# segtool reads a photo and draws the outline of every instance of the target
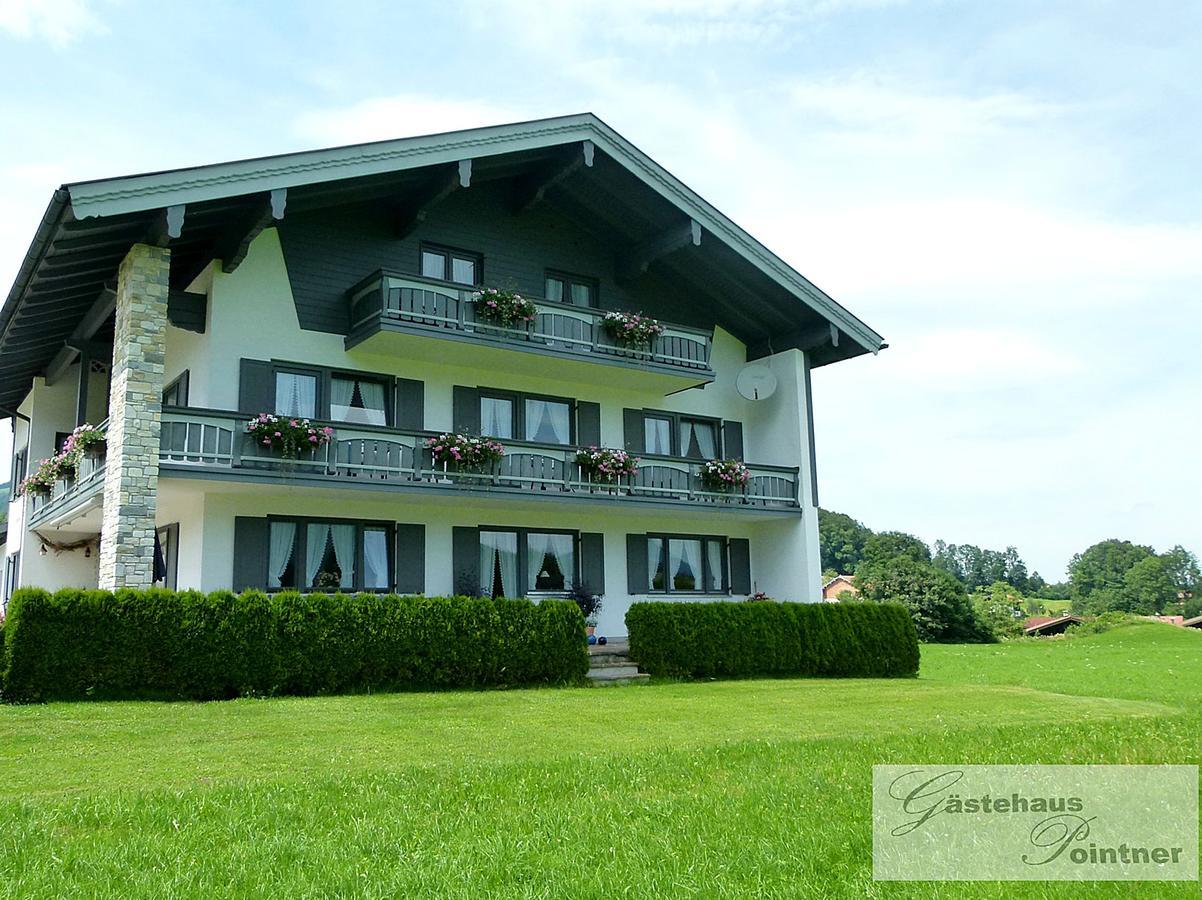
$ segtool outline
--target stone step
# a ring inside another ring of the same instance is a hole
[[[607,678],[612,678],[640,674],[637,666],[630,664],[624,665],[617,665],[602,667],[591,667],[588,673],[588,677],[596,679]]]
[[[637,665],[628,656],[622,655],[608,655],[604,656],[595,656],[590,659],[590,668],[604,668],[614,666],[630,666]]]
[[[613,668],[597,672],[591,671],[588,674],[589,681],[595,686],[614,686],[630,684],[642,684],[650,681],[649,675],[635,671],[633,673],[613,674],[619,670]]]

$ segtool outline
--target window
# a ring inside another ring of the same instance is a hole
[[[15,451],[13,455],[11,472],[10,477],[10,491],[14,496],[16,487],[26,476],[28,449],[23,447],[19,450]]]
[[[545,298],[550,301],[566,303],[577,307],[594,308],[598,306],[598,292],[596,279],[556,272],[548,272],[545,279]]]
[[[517,439],[546,444],[571,445],[574,440],[573,427],[573,401],[563,398],[544,397],[517,393],[482,393],[480,397],[480,434],[503,439]]]
[[[384,381],[355,375],[332,374],[330,382],[330,419],[336,421],[382,426],[387,425],[387,389]]]
[[[170,589],[177,588],[179,523],[174,523],[156,530],[156,538],[153,579],[155,584]]]
[[[480,254],[443,247],[428,245],[423,245],[420,254],[420,269],[422,276],[467,285],[477,285],[481,283],[482,269],[482,259]]]
[[[678,413],[654,410],[646,410],[641,413],[643,436],[642,452],[647,454],[671,456],[702,460],[718,459],[723,453],[721,422],[715,419],[687,416]],[[627,424],[628,429],[638,425]]]
[[[188,402],[189,372],[185,370],[165,388],[162,394],[162,406],[167,407],[186,407]]]
[[[681,457],[707,460],[717,458],[718,454],[718,434],[717,423],[711,420],[701,420],[681,417],[680,422],[680,435],[679,444]]]
[[[645,416],[644,421],[644,444],[646,454],[673,455],[672,440],[672,421],[667,418],[652,416]]]
[[[271,519],[269,525],[267,584],[270,589],[321,590],[325,591],[350,590],[385,591],[391,587],[393,568],[391,562],[392,530],[391,525],[338,520],[294,519]]]
[[[294,417],[317,418],[317,396],[318,378],[316,374],[282,371],[276,371],[275,376],[275,399],[274,412],[278,415]]]
[[[669,536],[655,535],[647,538],[649,590],[653,592],[682,593],[724,593],[727,589],[727,575],[725,569],[724,539],[715,537]]]
[[[20,566],[20,550],[6,557],[3,584],[3,608],[6,613],[9,600],[18,586]]]
[[[481,528],[480,533],[480,593],[485,596],[495,597],[545,593],[562,594],[577,581],[576,532]]]

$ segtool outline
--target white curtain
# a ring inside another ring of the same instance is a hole
[[[289,373],[278,373],[276,377],[276,395],[275,412],[280,415],[311,418],[315,415],[316,405],[316,379],[311,376]]]
[[[722,542],[715,540],[710,540],[705,543],[708,570],[705,590],[712,592],[718,592],[722,590]]]
[[[527,591],[539,590],[538,577],[546,569],[548,575],[555,575],[554,571],[546,565],[549,557],[553,559],[564,579],[563,586],[546,587],[540,588],[544,590],[565,590],[570,587],[574,579],[574,561],[573,540],[572,535],[530,532],[527,537]]]
[[[664,558],[664,541],[659,538],[648,538],[648,556],[649,590],[664,590],[665,586],[663,579],[667,578],[666,560]],[[660,576],[660,583],[656,584],[656,577]]]
[[[717,450],[713,423],[691,422],[685,419],[681,424],[681,442],[682,454],[687,457],[699,457],[707,460],[716,458]]]
[[[320,568],[326,549],[329,536],[330,526],[323,524],[310,523],[306,530],[306,586],[313,587],[314,580]]]
[[[669,540],[669,569],[672,579],[672,587],[678,590],[702,590],[701,546],[700,541],[692,540]],[[687,580],[678,582],[677,577],[692,577],[694,583],[690,586]]]
[[[570,409],[567,404],[542,400],[530,399],[525,401],[526,440],[544,443],[568,444],[570,433]]]
[[[670,423],[667,419],[647,418],[645,422],[645,452],[653,454],[666,455],[671,455],[671,437]]]
[[[382,383],[373,381],[359,381],[358,386],[365,413],[365,419],[368,424],[378,425],[382,426],[386,424],[385,387]]]
[[[291,522],[272,522],[270,526],[269,555],[269,586],[277,588],[281,586],[280,580],[293,556],[296,529],[296,524]]]
[[[386,531],[378,529],[365,529],[364,534],[364,587],[368,589],[383,589],[388,588],[391,582],[388,570],[388,535]]]
[[[345,588],[351,588],[354,584],[355,554],[355,544],[356,528],[352,525],[330,525],[329,529],[332,537],[337,564],[341,572],[340,587]]]
[[[330,399],[332,410],[337,409],[345,412],[352,404],[356,383],[355,379],[334,376],[331,380],[331,394]]]
[[[513,401],[502,399],[485,397],[481,399],[481,433],[487,435],[499,438],[512,438]]]
[[[494,575],[499,565],[501,579],[501,596],[517,596],[517,534],[512,532],[481,531],[480,536],[480,570],[482,595],[492,597],[494,584]]]

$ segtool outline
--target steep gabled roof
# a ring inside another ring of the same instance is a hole
[[[69,184],[56,191],[0,314],[0,408],[11,408],[26,393],[31,378],[47,368],[115,275],[116,266],[132,243],[170,234],[173,251],[173,278],[206,262],[232,225],[254,220],[266,194],[287,190],[287,209],[310,202],[362,196],[421,170],[472,160],[478,170],[499,176],[518,165],[544,160],[559,147],[579,143],[619,167],[660,198],[658,214],[669,208],[713,249],[715,259],[736,261],[779,297],[756,288],[766,306],[742,311],[743,318],[765,316],[766,346],[755,348],[753,356],[795,347],[810,350],[815,366],[882,349],[883,338],[598,118],[585,114]],[[795,313],[779,307],[796,303]]]

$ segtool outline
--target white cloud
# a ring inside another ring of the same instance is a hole
[[[472,99],[439,98],[414,94],[404,94],[367,99],[346,107],[311,111],[303,114],[294,122],[294,130],[300,137],[327,145],[347,144],[450,131],[459,129],[506,123],[533,117],[510,106]]]
[[[91,0],[0,0],[0,31],[22,39],[44,39],[56,48],[66,47],[89,33],[104,33],[107,29],[93,10]]]
[[[947,330],[927,330],[890,348],[883,357],[876,377],[909,382],[926,391],[955,392],[979,392],[983,390],[1002,390],[1080,374],[1086,370],[1085,362],[1063,346],[1024,331],[964,328]]]

